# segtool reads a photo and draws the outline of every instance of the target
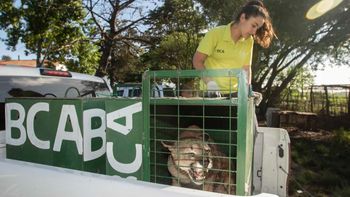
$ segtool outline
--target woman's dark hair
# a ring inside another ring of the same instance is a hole
[[[253,0],[248,2],[242,7],[242,8],[238,15],[236,16],[235,21],[239,21],[240,18],[242,14],[245,14],[245,18],[248,19],[251,17],[256,17],[260,16],[260,17],[264,18],[265,21],[263,25],[259,28],[254,36],[254,40],[260,45],[265,48],[269,47],[270,44],[272,40],[275,35],[274,30],[272,26],[271,19],[269,15],[269,13],[262,1],[258,0]]]

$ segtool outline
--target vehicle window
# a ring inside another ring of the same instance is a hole
[[[4,106],[5,98],[14,97],[32,97],[63,98],[86,97],[103,97],[110,96],[109,90],[106,84],[92,81],[86,81],[78,80],[70,78],[50,77],[34,77],[12,76],[1,76],[0,81],[0,130],[5,130],[5,115]]]
[[[124,90],[117,90],[116,92],[116,96],[122,97],[124,92]]]
[[[109,95],[109,91],[106,84],[92,81],[86,81],[78,80],[70,78],[46,77],[25,77],[5,76],[0,78],[0,87],[1,91],[0,98],[0,102],[4,102],[5,98],[10,97],[53,97],[62,98],[66,97],[70,98],[79,97],[97,97],[107,95]]]
[[[136,88],[135,90],[134,88],[133,96],[138,97],[140,97],[142,92],[141,88]]]

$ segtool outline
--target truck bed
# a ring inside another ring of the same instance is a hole
[[[198,196],[222,197],[227,196],[233,196],[209,192],[195,190],[171,186],[126,179],[115,176],[109,176],[55,167],[0,158],[0,196],[5,197],[24,196],[47,197],[47,196],[56,197],[66,196],[68,193],[70,197],[117,196],[130,196],[175,197]],[[260,194],[256,197],[274,197],[277,195],[267,194]]]

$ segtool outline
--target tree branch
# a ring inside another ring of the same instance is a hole
[[[94,3],[94,4],[93,6],[92,0],[88,0],[88,4],[89,2],[90,6],[85,5],[87,6],[83,6],[90,12],[92,19],[96,25],[99,30],[102,37],[107,37],[109,36],[105,33],[104,29],[99,23],[95,15],[96,14],[93,10],[95,6],[98,2],[98,1]]]
[[[125,2],[120,5],[120,10],[122,10],[126,8],[130,5],[136,1],[134,0],[129,0]]]
[[[145,16],[143,17],[142,17],[134,21],[133,21],[127,25],[121,28],[117,31],[114,33],[117,35],[132,27],[132,26],[141,21],[147,19],[147,17]]]

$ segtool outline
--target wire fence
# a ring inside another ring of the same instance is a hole
[[[313,85],[309,87],[302,90],[297,90],[289,88],[281,98],[280,109],[285,110],[298,111],[315,113],[319,115],[334,116],[343,116],[350,115],[350,85]]]

